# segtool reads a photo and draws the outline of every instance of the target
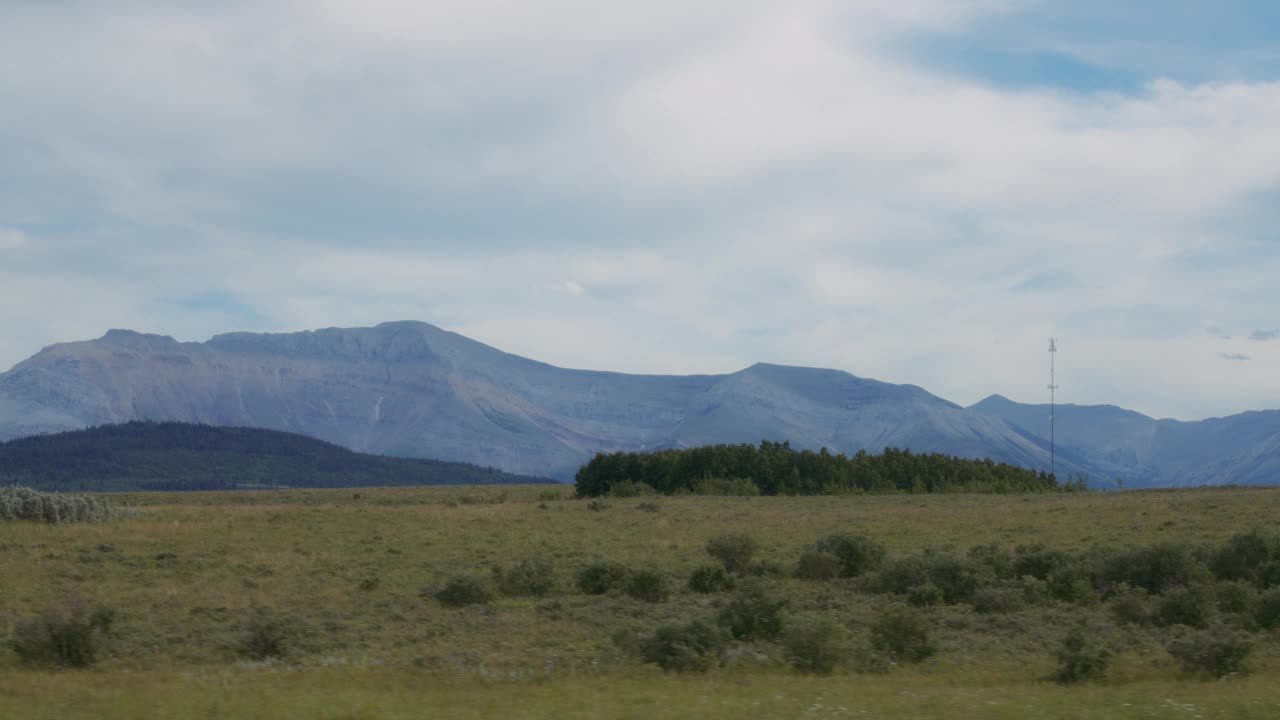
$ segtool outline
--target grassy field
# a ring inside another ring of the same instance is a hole
[[[662,624],[716,611],[721,597],[687,592],[683,583],[693,569],[711,560],[703,549],[708,538],[723,532],[748,532],[760,541],[760,559],[790,568],[804,547],[832,531],[866,533],[897,555],[938,547],[1040,543],[1067,550],[1179,541],[1218,542],[1243,529],[1274,526],[1280,515],[1280,489],[1227,489],[1013,496],[681,497],[606,499],[603,507],[570,498],[571,488],[523,487],[113,495],[137,510],[135,517],[98,524],[50,526],[23,522],[0,524],[0,638],[9,638],[21,619],[70,604],[112,608],[117,615],[98,663],[84,670],[29,668],[7,646],[0,649],[0,718],[312,717],[316,718],[477,717],[893,717],[1098,718],[1171,717],[1275,718],[1280,712],[1280,632],[1263,632],[1251,658],[1252,674],[1211,681],[1185,674],[1145,628],[1117,628],[1118,654],[1106,680],[1066,688],[1045,679],[1054,669],[1053,649],[1080,609],[1049,603],[1005,614],[982,614],[962,605],[928,609],[938,654],[923,663],[867,675],[842,667],[829,677],[800,675],[763,647],[742,646],[727,663],[705,674],[665,673],[628,652],[626,640]],[[430,594],[456,573],[481,573],[532,557],[548,558],[556,568],[558,591],[544,598],[500,598],[488,604],[449,609]],[[794,615],[832,617],[857,637],[892,599],[853,591],[844,583],[777,578]],[[598,558],[656,569],[671,578],[672,596],[650,604],[621,595],[584,595],[573,588],[574,572]],[[294,640],[284,658],[251,661],[239,648],[246,623],[263,607],[288,621]]]

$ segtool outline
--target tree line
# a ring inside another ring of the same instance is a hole
[[[599,453],[576,473],[576,491],[579,496],[600,496],[637,486],[647,486],[662,494],[706,492],[709,485],[736,489],[730,494],[809,495],[857,493],[932,493],[955,492],[996,493],[1045,492],[1081,488],[1075,483],[1062,488],[1051,474],[984,459],[965,459],[937,453],[919,454],[906,449],[885,448],[882,453],[833,454],[824,448],[818,451],[792,449],[789,442],[762,441],[759,446],[748,444],[722,445],[643,452]]]

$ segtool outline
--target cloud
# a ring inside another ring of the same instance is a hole
[[[0,250],[9,250],[21,248],[26,244],[27,240],[25,233],[19,230],[13,229],[0,228]]]
[[[1236,361],[1248,361],[1251,359],[1248,355],[1237,353],[1219,353],[1218,357],[1225,360]]]
[[[1273,329],[1265,330],[1263,329],[1253,330],[1249,337],[1251,340],[1258,341],[1269,341],[1277,339],[1280,339],[1280,329]]]
[[[1240,53],[1148,37],[1147,21],[1093,2],[1066,20],[1053,4],[916,0],[891,3],[656,2],[620,6],[569,0],[540,3],[383,0],[361,3],[280,1],[246,3],[19,4],[0,22],[0,96],[8,100],[0,129],[0,219],[41,239],[0,262],[0,301],[20,307],[42,298],[41,317],[17,317],[0,336],[0,365],[16,362],[43,345],[126,325],[194,340],[233,329],[286,330],[419,318],[550,363],[638,372],[721,372],[762,360],[835,367],[894,382],[911,382],[964,404],[996,391],[1033,402],[1041,395],[1046,338],[1061,337],[1060,380],[1071,401],[1125,403],[1154,414],[1189,417],[1280,405],[1280,389],[1267,374],[1280,348],[1250,346],[1255,361],[1223,377],[1208,326],[1259,327],[1280,300],[1280,258],[1270,243],[1280,185],[1280,75],[1198,61]],[[977,46],[1060,61],[1008,82],[962,56]],[[921,47],[945,39],[959,49],[942,57]],[[1095,84],[1071,82],[1079,68],[1098,70]],[[1127,33],[1144,41],[1139,52],[1116,41]]]

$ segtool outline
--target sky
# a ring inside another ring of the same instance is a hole
[[[1280,406],[1280,4],[1269,0],[1111,0],[675,1],[604,3],[582,0],[261,0],[121,2],[14,0],[0,9],[0,370],[52,343],[100,337],[108,328],[127,328],[196,341],[233,330],[276,332],[419,319],[518,354],[563,366],[647,373],[725,373],[759,362],[831,367],[890,382],[915,384],[963,405],[997,392],[1020,402],[1048,402],[1048,339],[1056,336],[1059,402],[1121,405],[1163,418],[1196,419]]]

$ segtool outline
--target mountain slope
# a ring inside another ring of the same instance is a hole
[[[1044,443],[998,419],[969,411],[912,386],[890,385],[832,370],[757,365],[729,375],[653,376],[564,369],[512,355],[424,323],[395,321],[372,328],[331,329],[285,334],[230,333],[203,343],[180,343],[167,337],[114,329],[98,340],[53,345],[0,376],[0,438],[143,419],[261,427],[301,433],[365,452],[468,462],[522,473],[567,479],[596,452],[694,446],[714,442],[791,441],[795,447],[851,452],[892,446],[1002,461],[1043,469],[1049,462]]]
[[[366,455],[308,437],[264,429],[137,421],[62,433],[27,437],[0,443],[0,485],[19,484],[43,490],[90,490],[95,491],[237,489],[270,486],[303,488],[459,484],[523,483],[548,481],[466,464]]]
[[[1056,409],[1056,435],[1059,451],[1094,469],[1095,478],[1122,481],[1127,487],[1174,486],[1229,483],[1251,485],[1280,483],[1280,411],[1251,412],[1193,422],[1154,419],[1139,413],[1112,406],[1058,405]],[[1025,434],[1047,442],[1049,434],[1049,405],[1019,404],[995,394],[970,407],[973,412],[1005,421]]]

